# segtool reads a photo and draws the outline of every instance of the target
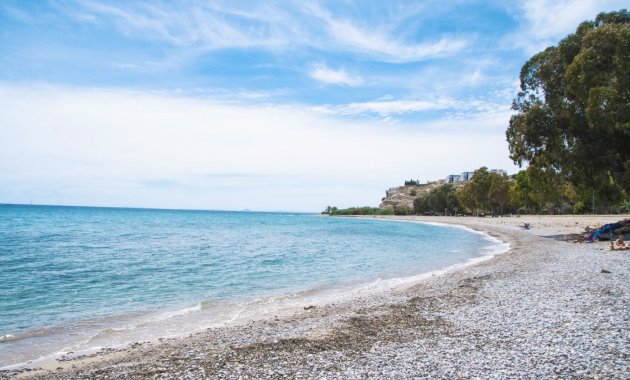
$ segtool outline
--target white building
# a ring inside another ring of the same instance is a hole
[[[495,173],[503,176],[507,176],[507,171],[506,171],[502,169],[492,169],[491,168],[490,173]]]
[[[462,176],[460,175],[449,175],[447,178],[447,183],[451,183],[460,182],[462,181]]]
[[[474,172],[469,171],[465,171],[460,174],[456,174],[448,175],[446,179],[446,183],[452,183],[471,181],[474,175]],[[491,173],[495,173],[503,176],[507,176],[507,171],[506,171],[502,169],[492,169],[488,171]]]
[[[472,179],[474,174],[474,172],[466,171],[461,174],[462,181],[468,181]]]

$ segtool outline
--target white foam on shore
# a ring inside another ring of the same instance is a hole
[[[155,342],[159,339],[179,338],[213,328],[241,325],[251,321],[287,316],[300,312],[307,306],[322,306],[350,301],[362,297],[380,295],[388,292],[402,290],[420,283],[434,276],[441,276],[484,261],[509,250],[509,244],[487,234],[464,226],[439,223],[399,219],[376,219],[383,221],[408,222],[463,229],[469,232],[482,235],[490,244],[482,249],[481,256],[472,258],[466,261],[435,270],[403,277],[379,278],[369,282],[357,283],[350,285],[322,287],[276,296],[263,297],[247,300],[218,302],[206,301],[178,309],[151,313],[140,316],[112,318],[111,321],[101,321],[105,326],[85,336],[78,337],[73,343],[67,342],[63,348],[51,354],[42,355],[36,358],[21,357],[26,361],[0,368],[6,370],[37,366],[45,362],[54,361],[72,352],[73,357],[92,354],[104,348],[121,349],[137,342]]]

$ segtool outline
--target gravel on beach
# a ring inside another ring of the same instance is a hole
[[[529,378],[630,379],[630,251],[607,251],[607,243],[577,244],[562,241],[558,236],[582,228],[583,221],[567,218],[563,228],[553,228],[558,219],[533,220],[531,231],[517,228],[526,219],[510,218],[495,221],[472,218],[419,219],[460,224],[485,231],[511,244],[510,252],[471,266],[428,279],[409,288],[324,306],[308,307],[292,316],[251,322],[240,326],[212,329],[184,338],[134,344],[125,350],[107,350],[93,356],[59,361],[59,368],[0,372],[0,377],[63,379],[197,379],[201,378],[252,379],[347,379],[388,378],[392,379]]]

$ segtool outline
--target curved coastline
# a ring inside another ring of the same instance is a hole
[[[469,232],[479,234],[496,243],[505,245],[501,249],[501,251],[491,255],[491,257],[508,252],[510,248],[509,241],[509,237],[505,236],[502,237],[491,228],[482,228],[474,224],[469,225],[463,224],[459,221],[452,222],[444,221],[434,221],[416,216],[411,217],[393,216],[390,217],[386,216],[376,216],[376,219],[383,220],[388,220],[402,222],[409,222],[423,224],[427,225],[442,226],[451,228],[462,229]],[[358,217],[364,219],[373,219],[375,218],[362,217]]]
[[[406,288],[310,308],[288,316],[248,322],[244,325],[213,329],[181,339],[172,339],[157,343],[138,343],[129,348],[52,363],[35,372],[12,372],[5,375],[33,378],[111,378],[118,377],[141,378],[157,375],[167,378],[198,377],[236,378],[246,376],[257,378],[269,376],[347,378],[376,377],[382,378],[443,377],[487,377],[494,374],[503,377],[588,377],[625,378],[630,374],[629,354],[630,336],[614,332],[630,330],[630,291],[627,286],[630,276],[630,254],[605,252],[606,244],[571,244],[553,238],[558,234],[578,231],[598,218],[583,219],[533,218],[534,230],[524,231],[517,226],[528,218],[507,218],[503,220],[479,220],[471,218],[402,218],[396,219],[464,225],[510,243],[510,250],[505,254],[437,276],[432,276]],[[624,216],[599,217],[599,222],[618,220]]]

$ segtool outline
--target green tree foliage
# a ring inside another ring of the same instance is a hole
[[[490,185],[488,191],[488,201],[493,214],[497,213],[502,214],[509,201],[509,184],[507,178],[502,175],[494,173],[490,173]]]
[[[419,214],[424,214],[430,212],[430,208],[429,208],[427,196],[422,196],[415,198],[413,204],[414,213]]]
[[[486,167],[482,167],[474,172],[474,176],[471,182],[469,183],[472,194],[472,198],[476,209],[480,209],[488,212],[490,208],[489,205],[488,197],[491,181],[490,173]]]
[[[518,213],[530,213],[533,207],[536,203],[530,195],[533,191],[533,187],[528,174],[524,169],[515,175],[514,182],[510,188],[510,201],[514,209],[518,211]]]
[[[564,177],[555,171],[534,166],[530,166],[516,174],[509,190],[509,203],[508,208],[518,213],[547,213],[551,214],[560,213],[592,213],[593,189],[583,184],[576,186],[566,181]],[[625,203],[624,192],[621,192],[611,180],[608,184],[604,184],[600,187],[598,195],[594,199],[596,203],[596,212],[623,212]]]
[[[413,213],[413,209],[407,206],[399,205],[397,205],[393,207],[393,214],[396,215],[412,215]]]
[[[472,190],[472,184],[473,183],[469,182],[463,186],[456,194],[460,204],[463,208],[469,211],[473,211],[477,209],[477,205],[475,197]]]
[[[542,171],[560,173],[577,187],[584,186],[597,191],[600,198],[608,197],[610,201],[619,196],[621,189],[630,192],[630,15],[626,10],[599,14],[595,20],[581,23],[575,33],[566,37],[556,46],[550,47],[532,57],[523,67],[520,74],[521,90],[512,105],[518,113],[511,118],[509,127],[506,133],[512,160],[520,165],[526,162]],[[617,188],[616,196],[610,187]]]
[[[566,182],[562,176],[552,170],[541,168],[535,166],[531,166],[524,170],[520,171],[515,177],[515,181],[510,189],[510,199],[515,210],[520,213],[530,213],[534,212],[539,213],[556,213],[561,211],[565,208],[570,208],[571,204],[575,203],[578,197],[575,187],[570,183]]]
[[[486,167],[482,167],[474,172],[473,179],[464,185],[457,195],[461,204],[471,211],[481,211],[495,213],[502,213],[508,205],[510,198],[510,190],[508,178],[500,174],[489,172]]]
[[[413,211],[417,214],[421,214],[430,213],[434,214],[439,213],[457,213],[461,208],[456,192],[453,186],[449,184],[446,184],[434,189],[424,196],[419,197],[414,200],[414,207]]]
[[[532,188],[529,195],[538,206],[541,213],[545,210],[551,214],[559,203],[560,203],[562,190],[560,176],[553,170],[546,168],[540,168],[535,166],[531,166],[526,170]]]
[[[321,214],[328,214],[334,216],[342,216],[365,215],[390,215],[395,214],[393,210],[388,208],[382,209],[371,207],[366,206],[362,207],[354,207],[343,209],[339,209],[336,207],[332,207],[328,206],[326,210]]]

